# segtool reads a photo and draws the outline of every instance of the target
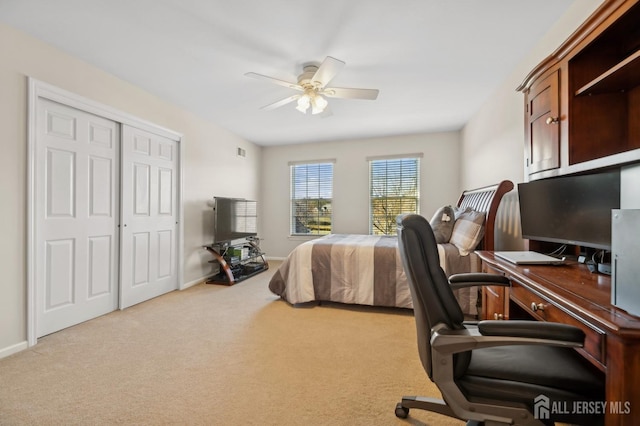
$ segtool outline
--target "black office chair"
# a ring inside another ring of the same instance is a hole
[[[453,275],[448,280],[440,266],[436,242],[428,221],[420,215],[408,214],[397,217],[399,248],[412,296],[416,324],[419,356],[425,371],[442,393],[443,400],[416,396],[405,396],[396,407],[396,417],[407,418],[410,408],[418,408],[465,420],[470,424],[500,425],[505,424],[537,425],[561,422],[592,425],[604,423],[604,416],[591,414],[597,411],[595,404],[585,405],[591,401],[605,401],[604,376],[572,348],[584,346],[584,332],[578,328],[564,324],[533,321],[480,321],[473,325],[464,323],[464,317],[451,289],[472,285],[509,285],[509,280],[501,275],[474,273]]]

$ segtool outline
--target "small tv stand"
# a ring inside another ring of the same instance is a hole
[[[214,244],[203,246],[203,248],[213,255],[214,259],[209,263],[218,263],[220,267],[219,273],[213,276],[205,282],[208,284],[213,284],[232,285],[264,271],[269,268],[268,262],[266,261],[264,253],[260,250],[259,243],[259,239],[254,237],[249,237],[245,241],[232,243],[228,242]]]

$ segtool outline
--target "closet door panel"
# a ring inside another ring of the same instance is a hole
[[[123,126],[123,168],[122,235],[121,308],[125,308],[178,288],[176,235],[177,225],[177,142],[170,139],[128,126]]]
[[[118,309],[118,227],[119,125],[113,121],[39,97],[36,108],[35,178],[35,226],[34,241],[36,328],[36,335],[39,337]]]

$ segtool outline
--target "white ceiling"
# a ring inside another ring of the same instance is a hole
[[[186,0],[0,0],[0,22],[16,27],[59,48],[262,146],[453,130],[460,129],[517,64],[575,0]],[[305,63],[322,61],[328,55],[347,62],[340,74],[332,81],[332,86],[374,88],[381,90],[377,101],[329,99],[332,117],[306,116],[295,110],[295,103],[268,112],[259,108],[296,93],[290,89],[243,76],[250,71],[295,82]]]

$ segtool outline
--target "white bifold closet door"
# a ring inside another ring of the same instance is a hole
[[[35,185],[35,212],[34,223],[36,235],[35,246],[36,333],[39,337],[115,310],[118,306],[118,256],[119,244],[117,226],[119,214],[119,126],[116,122],[44,99],[39,99],[36,112]]]
[[[122,145],[121,250],[120,305],[122,309],[160,295],[178,288],[177,263],[177,195],[178,143],[179,142],[122,124]]]

